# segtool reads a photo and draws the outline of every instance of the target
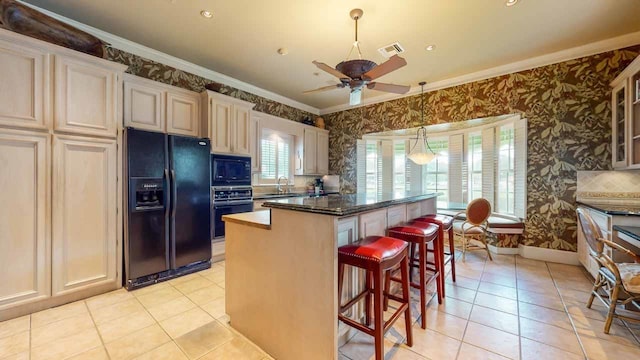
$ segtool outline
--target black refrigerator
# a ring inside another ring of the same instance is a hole
[[[125,130],[127,193],[127,210],[125,227],[124,266],[124,286],[130,290],[164,280],[210,267],[211,255],[210,223],[211,219],[210,198],[210,139],[171,135],[128,128]]]

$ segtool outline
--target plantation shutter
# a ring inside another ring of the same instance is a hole
[[[378,188],[378,194],[393,192],[393,140],[383,140],[379,142],[379,153],[378,180],[379,185]]]
[[[356,145],[356,188],[358,193],[364,193],[366,190],[366,140],[357,140]]]
[[[276,149],[276,143],[274,140],[266,139],[261,139],[261,177],[264,179],[276,179],[276,159],[275,155]]]
[[[406,191],[422,191],[422,167],[416,164],[412,161],[407,158],[405,164]],[[405,147],[405,152],[407,156],[410,153],[411,147],[415,141],[406,140]]]
[[[495,186],[494,181],[496,177],[497,160],[496,151],[496,135],[495,137],[496,128],[489,128],[482,131],[482,197],[489,201],[494,210],[496,205],[495,196]]]
[[[448,181],[449,185],[449,202],[463,202],[463,194],[462,179],[463,173],[462,169],[463,159],[463,137],[462,133],[457,135],[453,135],[449,137],[448,149],[449,157]]]
[[[470,200],[469,189],[469,142],[470,136],[467,134],[463,134],[463,143],[462,166],[461,172],[462,202],[466,203]]]
[[[515,182],[514,195],[515,199],[514,204],[514,214],[523,219],[526,217],[527,189],[527,136],[527,122],[526,118],[521,120],[516,120],[514,124],[514,138],[515,156],[514,163],[515,169],[514,174]]]

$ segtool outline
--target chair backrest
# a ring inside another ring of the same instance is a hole
[[[599,258],[602,254],[604,246],[603,242],[597,240],[602,236],[601,231],[599,227],[593,220],[586,210],[582,208],[577,208],[578,220],[584,236],[589,248],[590,253]]]
[[[489,201],[483,198],[478,198],[471,201],[468,205],[466,211],[466,221],[476,226],[482,224],[487,220],[491,213],[491,205]]]

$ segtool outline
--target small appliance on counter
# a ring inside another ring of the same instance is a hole
[[[253,191],[251,185],[251,158],[247,156],[240,156],[224,154],[211,154],[211,232],[210,236],[212,240],[221,240],[225,235],[225,226],[222,216],[232,214],[253,211]]]
[[[127,128],[125,134],[127,203],[124,236],[124,286],[130,290],[210,267],[211,254],[210,229],[210,143],[208,139],[172,135]]]

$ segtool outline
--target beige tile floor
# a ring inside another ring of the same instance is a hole
[[[483,359],[564,359],[640,359],[640,324],[616,321],[609,335],[603,333],[606,309],[596,299],[592,311],[585,306],[592,284],[587,274],[581,267],[535,261],[516,256],[494,256],[494,261],[487,261],[485,252],[474,252],[467,255],[466,262],[457,261],[457,281],[453,283],[449,273],[446,282],[446,300],[440,305],[433,298],[428,307],[426,330],[421,329],[416,306],[412,306],[414,344],[411,348],[404,344],[405,336],[403,318],[385,335],[385,358],[397,360]],[[373,338],[358,332],[350,341],[339,349],[341,359],[349,360],[373,359]]]
[[[385,342],[386,358],[399,360],[452,359],[640,359],[640,324],[627,324],[617,320],[608,336],[602,332],[605,315],[604,308],[597,303],[591,311],[584,306],[591,284],[583,268],[529,260],[516,256],[496,256],[494,262],[486,261],[484,253],[473,252],[464,263],[458,260],[456,284],[447,278],[445,304],[438,306],[435,298],[429,305],[426,331],[420,328],[415,307],[413,313],[414,346],[409,348],[403,343],[405,336],[402,319],[387,333]],[[211,269],[131,292],[123,289],[0,323],[0,359],[271,359],[267,355],[229,327],[224,310],[224,262],[215,264]],[[339,349],[340,360],[373,359],[373,338],[359,333]]]
[[[0,323],[0,359],[147,359],[151,360],[172,359],[214,359],[218,360],[233,359],[272,359],[268,355],[230,328],[224,310],[225,305],[224,262],[213,264],[210,269],[131,292],[121,289],[112,292]]]

